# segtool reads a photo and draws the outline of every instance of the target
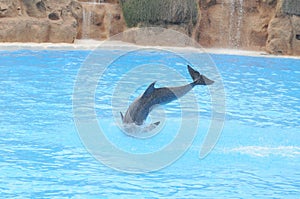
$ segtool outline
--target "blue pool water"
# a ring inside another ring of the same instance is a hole
[[[256,57],[212,54],[211,57],[221,75],[226,95],[226,113],[224,127],[218,142],[212,152],[202,159],[199,158],[199,152],[209,126],[211,117],[209,92],[206,87],[198,87],[194,89],[199,103],[199,127],[193,143],[184,155],[171,165],[160,170],[141,174],[131,174],[110,168],[95,159],[81,142],[74,122],[72,105],[74,86],[78,71],[91,51],[79,50],[27,50],[5,51],[1,50],[0,56],[0,198],[299,198],[300,191],[300,59]],[[95,108],[99,124],[110,141],[123,150],[132,153],[144,153],[155,151],[169,143],[174,136],[181,114],[178,103],[174,102],[164,107],[167,120],[160,133],[148,139],[138,139],[126,136],[115,124],[119,118],[114,118],[111,98],[120,79],[134,66],[146,64],[156,61],[162,64],[174,65],[174,69],[188,79],[184,61],[175,57],[166,60],[165,51],[137,52],[112,64],[99,82],[95,95]],[[139,74],[140,78],[145,80],[145,84],[138,86],[135,93],[128,97],[132,100],[143,91],[151,81],[157,81],[158,86],[171,85],[173,81],[163,81],[161,77],[169,75],[166,70],[163,74]],[[109,57],[115,50],[107,50],[100,53],[103,57]]]

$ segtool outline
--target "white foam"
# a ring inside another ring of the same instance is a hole
[[[238,153],[252,156],[261,157],[267,157],[271,155],[276,155],[286,157],[299,157],[300,155],[300,147],[294,146],[280,146],[276,147],[256,146],[240,146],[242,147],[238,147],[230,149],[224,149],[225,153]]]

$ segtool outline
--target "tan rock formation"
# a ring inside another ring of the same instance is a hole
[[[300,31],[300,5],[298,0],[278,0],[276,10],[276,14],[271,21],[269,25],[268,32],[268,37],[266,45],[266,50],[270,53],[274,54],[293,55],[300,55],[300,37],[299,39]]]
[[[61,0],[57,1],[43,0],[24,0],[20,1],[0,0],[0,42],[54,42],[52,43],[63,42],[72,43],[76,38],[80,39],[85,37],[84,34],[87,34],[88,39],[97,39],[102,40],[107,38],[112,35],[122,32],[126,27],[118,0],[94,0],[94,2],[105,2],[100,4],[94,5],[90,3],[83,3],[84,10],[80,2],[73,0]],[[83,14],[89,12],[89,19],[84,18]],[[86,2],[88,0],[82,0],[82,2]],[[88,23],[89,23],[86,27],[82,27]]]
[[[48,40],[49,23],[46,19],[42,20],[33,18],[29,20],[26,18],[19,17],[15,18],[8,18],[4,20],[0,20],[0,41],[5,42],[47,42]]]
[[[77,36],[79,22],[82,17],[82,7],[78,2],[70,0],[63,0],[55,2],[54,1],[38,0],[25,0],[21,1],[1,0],[0,3],[0,42],[54,42],[52,43],[61,42],[65,42],[70,43],[74,41]]]
[[[266,45],[268,52],[269,52],[273,54],[291,54],[292,48],[291,50],[292,30],[292,26],[291,22],[290,17],[286,16],[287,17],[279,17],[281,18],[276,17],[272,19],[269,25],[268,32],[268,36],[267,47]]]
[[[243,49],[263,50],[265,46],[268,34],[267,30],[269,22],[274,14],[274,11],[276,4],[274,3],[253,0],[245,1],[215,0],[215,1],[200,0],[201,19],[200,26],[197,27],[195,38],[201,44],[206,47],[227,47]]]
[[[21,15],[21,5],[19,1],[3,0],[1,0],[0,3],[0,18],[7,17],[17,17],[15,16]]]
[[[215,47],[244,49],[255,50],[265,50],[273,54],[300,55],[300,7],[299,0],[214,0],[199,0],[200,17],[197,24],[194,28],[193,38],[205,47]]]
[[[291,17],[291,21],[293,32],[291,43],[292,53],[294,55],[300,55],[300,17],[295,15]]]
[[[122,13],[120,5],[115,3],[103,3],[99,4],[87,3],[82,3],[83,9],[83,17],[81,21],[78,35],[77,39],[93,39],[102,40],[106,39],[111,36],[119,33],[125,30],[126,26]]]
[[[25,10],[27,14],[29,17],[42,18],[46,18],[47,16],[46,10],[46,6],[44,1],[36,0],[22,0],[24,7],[25,5]]]
[[[95,3],[108,3],[115,4],[119,4],[119,0],[77,0],[80,2],[88,2],[92,3],[90,2]]]

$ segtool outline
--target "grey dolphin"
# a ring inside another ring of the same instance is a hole
[[[161,105],[166,104],[181,97],[190,91],[194,86],[199,85],[209,85],[214,83],[214,81],[209,79],[195,70],[189,65],[187,67],[190,74],[193,80],[193,82],[189,84],[183,86],[175,87],[167,87],[155,88],[155,82],[151,83],[142,95],[136,99],[134,101],[129,107],[124,116],[120,111],[122,121],[124,125],[133,124],[140,126],[144,124],[144,122],[151,111],[157,105]],[[151,130],[160,124],[160,122],[156,122],[151,124],[147,127],[147,131]]]

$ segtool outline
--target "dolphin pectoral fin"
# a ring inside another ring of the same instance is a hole
[[[159,121],[157,122],[145,125],[136,125],[135,123],[125,124],[123,122],[122,129],[127,135],[132,136],[138,138],[148,138],[152,136],[156,134],[154,131],[154,134],[151,131],[155,129],[160,123]]]
[[[123,122],[124,121],[124,117],[121,111],[120,113],[122,121]]]
[[[160,121],[156,122],[152,124],[158,126],[160,123]]]
[[[160,123],[159,120],[158,122],[152,123],[144,128],[143,131],[144,132],[149,132],[156,128]]]
[[[154,88],[156,81],[152,83],[151,83],[145,91],[142,96],[142,97],[146,97],[152,94],[155,89],[155,86]]]

